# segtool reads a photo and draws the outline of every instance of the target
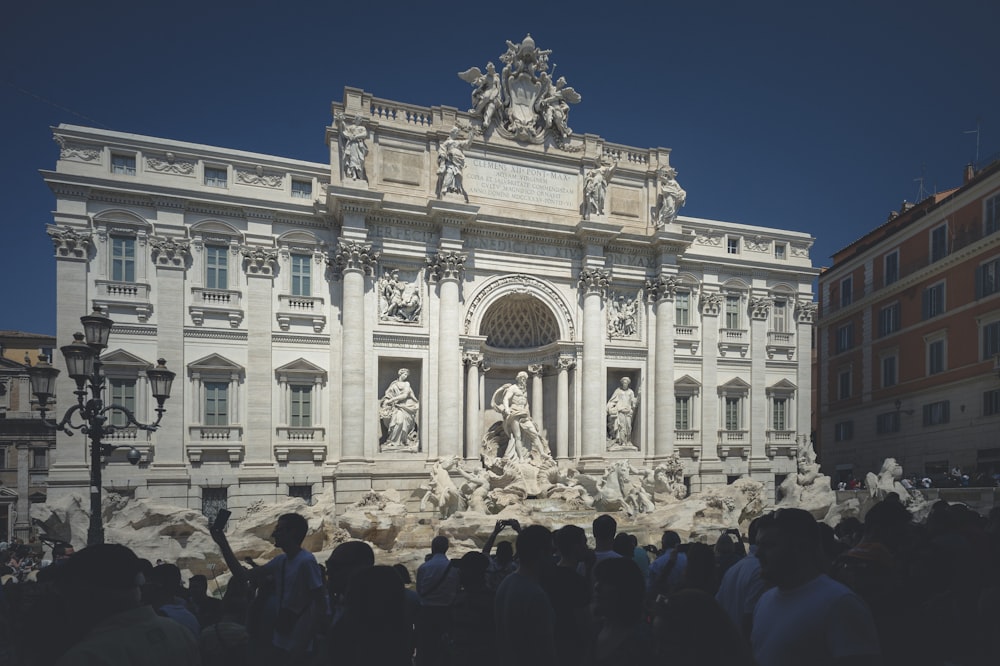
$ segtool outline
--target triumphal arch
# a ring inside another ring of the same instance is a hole
[[[570,85],[572,63],[564,63],[555,79],[555,55],[527,37],[498,54],[470,54],[470,62],[457,62],[453,106],[419,107],[347,87],[324,134],[331,158],[324,164],[65,124],[54,130],[61,152],[54,170],[42,172],[58,200],[49,236],[53,237],[58,278],[58,340],[65,345],[79,326],[80,302],[98,308],[116,321],[105,360],[112,394],[147,416],[145,371],[161,356],[178,375],[161,430],[152,434],[121,428],[114,436],[144,453],[138,470],[113,457],[104,476],[110,491],[209,508],[225,504],[237,511],[264,497],[329,495],[345,506],[369,491],[396,488],[415,509],[435,461],[455,459],[466,473],[486,457],[531,461],[588,474],[623,460],[638,471],[676,455],[692,491],[749,475],[770,489],[795,467],[795,450],[810,433],[810,348],[813,320],[811,236],[798,232],[684,216],[687,194],[669,149],[629,147],[573,127],[572,112],[588,95]],[[87,456],[80,443],[61,435],[51,479],[52,495],[87,484]],[[73,386],[63,372],[58,396],[71,396]],[[692,199],[709,200],[713,192],[690,192]]]

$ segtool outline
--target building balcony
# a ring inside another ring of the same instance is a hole
[[[794,431],[767,431],[767,441],[765,445],[765,453],[769,458],[782,457],[795,458],[797,454],[797,445]]]
[[[216,318],[228,320],[231,327],[237,328],[243,320],[244,312],[241,306],[241,292],[234,290],[218,289],[192,288],[192,305],[188,307],[193,324],[202,326],[206,318]]]
[[[325,328],[327,319],[324,306],[324,299],[321,297],[295,296],[287,294],[279,294],[279,308],[276,315],[279,326],[283,331],[289,330],[291,323],[295,321],[305,322],[312,326],[314,332],[319,333]]]
[[[680,349],[687,349],[692,355],[696,354],[700,345],[700,332],[698,326],[684,325],[675,325],[674,332],[675,348]]]
[[[187,448],[188,460],[193,463],[200,463],[206,458],[216,458],[226,460],[230,462],[240,462],[244,449],[242,438],[242,426],[234,425],[232,426],[189,426],[189,433],[190,443]]]
[[[675,430],[675,443],[674,447],[679,457],[695,460],[699,459],[701,448],[701,443],[700,432],[697,430]]]
[[[134,312],[140,322],[146,322],[152,312],[152,306],[150,302],[150,285],[145,283],[108,281],[109,280],[95,280],[95,295],[93,301],[94,305],[104,311],[112,309],[118,311],[122,310]]]
[[[720,355],[724,357],[728,354],[738,354],[742,357],[746,356],[749,349],[749,335],[747,330],[743,329],[720,329],[718,346]]]
[[[766,351],[768,358],[772,358],[777,354],[785,355],[789,361],[793,359],[796,347],[795,334],[791,332],[780,332],[772,331],[768,333],[768,338],[766,346]]]
[[[750,444],[748,431],[744,430],[720,430],[718,433],[718,452],[719,458],[724,460],[733,454],[743,458],[748,456],[750,448]]]

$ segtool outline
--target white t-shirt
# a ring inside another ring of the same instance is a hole
[[[758,666],[821,666],[843,657],[881,654],[873,618],[866,604],[848,588],[825,575],[820,576],[792,590],[770,589],[761,596],[753,615],[752,643],[753,655]]]
[[[316,590],[323,588],[323,580],[321,571],[313,553],[303,549],[290,558],[284,553],[276,557],[264,566],[273,576],[276,583],[279,609],[288,609],[298,616],[295,627],[291,632],[283,633],[275,632],[273,636],[273,644],[281,649],[290,650],[312,622],[312,618],[308,610],[316,594]]]

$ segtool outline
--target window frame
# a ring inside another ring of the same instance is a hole
[[[313,259],[312,255],[298,252],[289,252],[290,294],[293,296],[308,297],[312,296],[312,263]],[[303,265],[306,270],[302,271]]]
[[[138,416],[136,400],[138,377],[108,377],[107,392],[108,404],[119,404]],[[110,410],[107,416],[109,425],[120,428],[129,426],[127,416],[119,410]]]
[[[691,326],[691,305],[692,295],[690,291],[686,290],[680,290],[676,292],[674,299],[674,324],[680,326]],[[683,318],[681,315],[683,312]]]
[[[941,315],[947,312],[946,295],[946,280],[940,280],[925,287],[922,293],[922,319],[927,320]],[[934,295],[939,293],[939,298]]]
[[[834,425],[834,441],[837,442],[849,441],[853,439],[853,420],[846,420],[844,421],[836,422]]]
[[[775,260],[782,261],[786,260],[788,255],[787,252],[787,243],[779,242],[774,242],[774,256]]]
[[[741,237],[737,236],[726,236],[726,251],[727,255],[733,255],[737,256],[740,255],[740,243]]]
[[[741,294],[733,293],[726,293],[724,297],[723,308],[723,312],[725,328],[729,330],[743,330],[743,318],[742,307],[743,299]],[[731,310],[731,304],[735,304]]]
[[[291,198],[304,199],[311,200],[313,197],[313,184],[311,180],[292,177],[290,185],[290,194]],[[306,188],[303,192],[302,185]]]
[[[995,389],[991,389],[983,392],[982,413],[983,417],[991,417],[1000,415],[1000,388]]]
[[[898,433],[901,429],[900,411],[896,411],[884,412],[876,415],[876,434],[882,435]]]
[[[899,277],[900,252],[897,248],[883,255],[883,286],[888,286],[898,281]],[[892,272],[890,272],[890,258],[894,259],[894,267]],[[892,279],[889,278],[891,274]]]
[[[929,243],[928,250],[929,263],[935,263],[945,258],[949,255],[948,230],[948,220],[932,228],[928,232]]]
[[[845,307],[851,305],[853,302],[853,275],[849,275],[840,280],[839,287],[840,303],[840,307]]]
[[[298,383],[289,383],[289,411],[288,426],[310,428],[314,426],[313,408],[314,384]]]
[[[975,287],[977,299],[986,297],[1000,292],[1000,256],[996,256],[981,263],[975,270]]]
[[[883,389],[892,387],[897,385],[899,381],[899,374],[898,351],[894,350],[880,354],[880,382]],[[892,379],[891,383],[887,381],[886,367],[888,362],[891,362],[892,370]]]
[[[878,318],[878,330],[880,338],[889,336],[899,331],[901,327],[901,305],[899,301],[895,301],[880,308]]]
[[[979,333],[980,343],[979,348],[981,361],[987,361],[995,359],[1000,352],[1000,318],[979,321]]]
[[[110,273],[109,278],[114,282],[133,284],[137,283],[137,239],[134,235],[111,234],[109,238],[110,244],[109,257]]]
[[[121,175],[133,177],[137,175],[137,159],[134,153],[127,153],[115,151],[111,152],[110,167],[110,173],[117,175]]]
[[[854,325],[854,321],[849,321],[837,327],[835,334],[835,354],[840,354],[848,351],[854,347],[853,335]]]
[[[229,170],[227,166],[221,166],[206,164],[203,168],[203,184],[208,187],[223,189],[228,189],[229,179]]]
[[[948,369],[947,358],[947,340],[945,332],[941,332],[925,336],[925,375],[930,376],[943,373]]]
[[[207,379],[202,386],[202,424],[211,427],[227,427],[231,425],[230,392],[230,386],[231,382],[218,379]],[[219,410],[220,392],[223,409]],[[214,406],[214,409],[210,409],[210,405]]]
[[[922,423],[923,427],[931,427],[941,425],[946,425],[950,423],[950,400],[942,400],[924,404],[922,407]]]
[[[983,235],[987,236],[1000,231],[1000,192],[990,197],[984,199],[983,226]]]
[[[204,254],[205,288],[213,290],[229,290],[229,262],[230,246],[208,241],[204,246]],[[223,266],[211,264],[214,255],[216,263],[221,257]]]
[[[853,372],[851,367],[838,369],[837,378],[837,400],[847,400],[851,398],[853,394]]]

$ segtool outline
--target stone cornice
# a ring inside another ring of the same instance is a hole
[[[320,336],[300,335],[284,333],[272,333],[272,344],[299,344],[328,346],[331,340],[329,336]]]
[[[216,339],[223,340],[246,341],[248,337],[247,331],[236,331],[221,329],[184,328],[184,338]]]

